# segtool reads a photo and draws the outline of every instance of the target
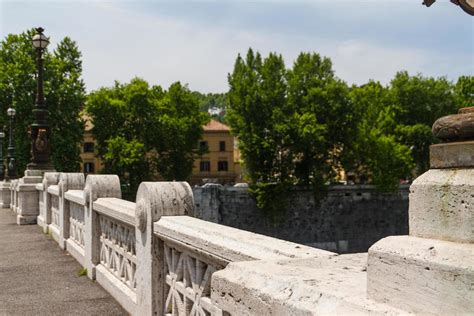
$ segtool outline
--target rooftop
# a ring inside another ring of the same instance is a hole
[[[223,131],[230,132],[230,127],[213,119],[211,119],[210,122],[203,127],[204,131],[210,131],[219,132]]]

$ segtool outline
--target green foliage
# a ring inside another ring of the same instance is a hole
[[[55,169],[59,171],[78,171],[80,167],[80,151],[79,144],[83,136],[83,122],[78,118],[85,96],[84,84],[81,78],[82,71],[81,54],[75,42],[67,37],[60,41],[54,52],[46,51],[44,55],[45,78],[45,92],[46,104],[50,113],[49,121],[52,128],[52,159]],[[0,44],[0,126],[7,124],[8,120],[6,114],[7,107],[13,106],[16,110],[15,137],[17,169],[21,175],[30,159],[31,140],[27,136],[28,128],[33,120],[32,110],[35,104],[36,84],[35,75],[36,71],[35,52],[31,42],[34,31],[30,30],[18,35],[8,35]]]
[[[454,93],[458,107],[467,107],[474,106],[474,76],[460,76],[454,87]]]
[[[239,141],[239,146],[251,184],[251,189],[259,207],[274,215],[284,208],[287,194],[293,185],[311,186],[320,198],[324,193],[325,184],[337,180],[340,169],[354,173],[356,181],[373,183],[382,191],[391,191],[397,188],[400,180],[417,176],[429,168],[429,146],[436,141],[431,132],[431,127],[435,120],[445,115],[456,113],[459,107],[470,105],[473,99],[473,77],[460,77],[455,86],[445,78],[429,78],[419,75],[411,76],[406,72],[398,72],[387,87],[372,81],[364,85],[349,88],[333,74],[331,60],[314,53],[300,53],[291,69],[287,69],[281,56],[273,53],[264,58],[250,49],[245,58],[238,56],[233,71],[228,77],[230,89],[227,96],[227,120]]]
[[[87,272],[88,272],[87,268],[81,268],[77,273],[77,275],[78,277],[87,276]]]
[[[433,124],[437,119],[443,116],[456,113],[461,104],[456,102],[455,94],[453,94],[453,85],[445,77],[437,78],[424,77],[420,75],[411,76],[406,72],[398,72],[390,84],[390,98],[395,114],[394,120],[398,123],[394,132],[402,143],[411,148],[413,161],[416,165],[415,175],[418,175],[426,171],[429,167],[429,147],[435,140],[430,131]]]
[[[353,105],[353,118],[357,126],[350,143],[343,158],[343,165],[346,171],[354,173],[356,182],[371,180],[382,191],[390,191],[396,189],[400,180],[409,176],[414,164],[409,147],[398,141],[394,133],[397,126],[394,109],[390,97],[390,90],[379,83],[372,81],[360,87],[352,87],[349,96]]]
[[[297,59],[291,70],[287,70],[282,57],[273,53],[264,59],[250,49],[245,59],[238,55],[233,72],[229,77],[228,109],[227,118],[233,132],[239,137],[239,146],[249,177],[252,182],[251,189],[259,206],[269,213],[284,209],[285,194],[292,185],[311,185],[316,193],[321,193],[325,182],[330,181],[336,177],[334,166],[339,164],[350,130],[354,128],[351,122],[351,106],[347,99],[348,89],[345,84],[334,76],[331,61],[316,54],[302,53]]]
[[[214,108],[222,110],[223,114],[212,114],[211,117],[217,121],[225,123],[225,108],[227,99],[227,95],[224,93],[211,93],[203,94],[199,92],[195,91],[191,93],[199,100],[199,107],[203,112],[207,112],[211,109]]]
[[[144,80],[135,77],[130,83],[124,84],[116,82],[114,87],[100,89],[91,93],[87,100],[85,109],[91,119],[94,126],[92,132],[97,142],[98,155],[103,157],[105,165],[104,172],[112,172],[120,175],[123,181],[129,184],[131,192],[135,192],[140,182],[154,177],[158,174],[166,180],[184,181],[191,175],[194,158],[199,154],[196,146],[202,134],[202,126],[208,122],[208,115],[200,111],[198,99],[187,88],[178,82],[171,85],[167,91],[158,86],[151,86]]]

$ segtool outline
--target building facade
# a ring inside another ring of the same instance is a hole
[[[228,126],[215,120],[212,120],[203,127],[203,136],[198,145],[202,149],[207,151],[202,157],[198,157],[194,162],[193,171],[189,181],[193,185],[201,185],[207,183],[231,184],[244,181],[243,180],[240,164],[240,155],[236,145],[235,139],[231,134]],[[85,125],[84,138],[81,147],[81,158],[82,160],[81,171],[87,174],[92,174],[99,173],[103,167],[101,160],[97,155],[96,144],[91,131],[93,126],[89,119],[85,118]]]
[[[241,177],[239,156],[237,147],[235,143],[235,138],[231,135],[229,126],[212,119],[208,124],[203,127],[203,139],[199,142],[199,147],[208,151],[203,156],[195,160],[192,175],[190,179],[190,184],[218,183],[225,184],[231,184],[242,181]]]

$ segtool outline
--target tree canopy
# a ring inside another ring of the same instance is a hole
[[[46,106],[50,113],[49,121],[52,129],[52,162],[57,171],[79,171],[80,165],[80,149],[79,144],[83,136],[83,124],[79,114],[85,98],[85,91],[84,84],[81,78],[82,72],[81,54],[76,43],[66,36],[59,43],[55,49],[44,52],[44,72]],[[35,105],[36,83],[36,54],[31,42],[35,30],[30,30],[21,34],[15,35],[11,34],[4,38],[0,44],[0,126],[6,125],[8,121],[6,111],[8,107],[16,108],[15,136],[17,170],[22,173],[30,159],[31,140],[28,136],[28,129],[33,120],[32,110]]]
[[[276,208],[281,208],[283,195],[281,193],[287,191],[292,185],[309,185],[315,189],[315,193],[322,193],[325,183],[335,177],[350,131],[354,128],[351,119],[351,105],[347,99],[348,87],[333,74],[331,61],[314,53],[300,53],[291,70],[286,69],[282,56],[272,53],[265,58],[249,49],[245,59],[238,55],[233,72],[229,77],[228,110],[227,119],[239,140],[239,145],[258,205],[263,209],[276,213]]]
[[[105,166],[104,171],[118,174],[124,181],[129,183],[133,192],[141,181],[153,178],[158,175],[164,179],[181,181],[186,180],[191,174],[194,160],[200,153],[197,147],[198,142],[202,135],[202,126],[207,123],[209,118],[207,113],[200,111],[198,99],[191,93],[187,87],[178,82],[171,85],[168,90],[164,90],[159,86],[150,86],[144,79],[134,78],[128,83],[122,84],[117,81],[113,87],[100,89],[91,93],[88,97],[85,109],[86,113],[90,116],[93,127],[92,132],[97,142],[98,154],[103,159]]]
[[[431,126],[437,118],[455,113],[459,107],[472,104],[473,77],[461,76],[455,85],[443,77],[438,78],[424,77],[420,74],[413,76],[404,71],[397,73],[391,82],[385,86],[375,81],[359,86],[350,87],[335,76],[330,59],[315,53],[300,53],[291,68],[287,68],[281,55],[272,52],[264,58],[250,48],[245,58],[238,55],[232,73],[228,75],[227,114],[226,119],[238,141],[252,190],[260,208],[273,212],[283,208],[286,194],[293,185],[311,186],[318,196],[324,193],[325,184],[338,181],[342,169],[355,176],[352,180],[357,183],[374,183],[381,192],[397,189],[400,180],[413,178],[428,169],[429,146],[435,142],[431,132]]]

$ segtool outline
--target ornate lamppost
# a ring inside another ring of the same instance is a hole
[[[44,71],[43,66],[43,51],[49,45],[49,40],[43,33],[44,29],[40,27],[36,28],[37,34],[33,36],[32,42],[37,54],[37,85],[36,104],[33,111],[34,117],[34,121],[31,125],[30,134],[32,140],[31,155],[31,162],[27,165],[27,169],[32,170],[50,170],[52,169],[50,157],[51,147],[50,143],[51,129],[48,123],[48,117],[49,113],[46,107],[44,99],[44,92],[43,88],[44,84],[43,79],[43,75]]]
[[[3,141],[5,137],[5,133],[3,132],[4,131],[0,132],[0,181],[3,181],[5,178],[4,166],[3,151]]]
[[[15,179],[17,178],[16,169],[15,156],[15,152],[14,139],[13,130],[14,118],[16,113],[15,109],[11,108],[7,109],[7,114],[10,118],[9,135],[9,143],[7,151],[7,178],[8,180]]]

